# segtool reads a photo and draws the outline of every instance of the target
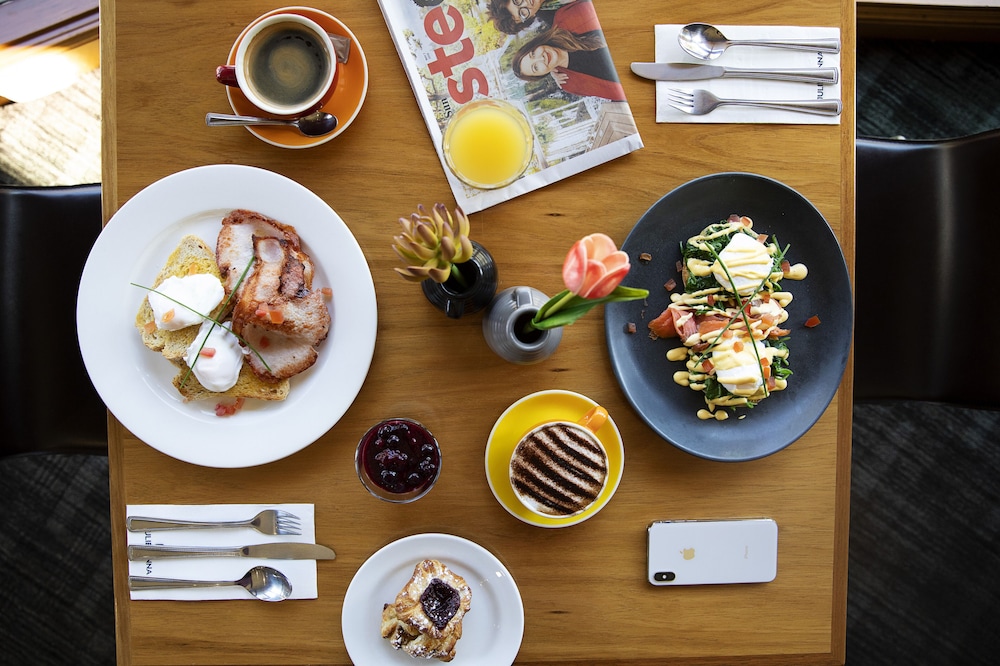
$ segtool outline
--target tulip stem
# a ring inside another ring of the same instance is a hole
[[[544,315],[547,317],[557,312],[576,295],[567,289],[564,294],[545,311]],[[542,330],[536,328],[533,322],[534,318],[528,320],[522,333],[526,335],[536,330]]]

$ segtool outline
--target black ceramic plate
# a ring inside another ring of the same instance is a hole
[[[647,302],[609,303],[605,311],[606,333],[612,367],[626,397],[643,420],[662,437],[684,451],[703,458],[721,461],[747,461],[770,455],[792,444],[818,420],[832,399],[842,378],[850,348],[853,312],[851,287],[847,268],[836,237],[819,211],[796,191],[773,179],[746,173],[720,173],[693,180],[665,195],[641,217],[621,247],[631,258],[632,268],[624,284],[650,290]],[[666,351],[680,344],[677,339],[650,340],[646,324],[661,313],[671,301],[663,285],[673,277],[683,289],[676,267],[681,243],[710,224],[723,220],[733,213],[752,217],[755,231],[775,236],[780,247],[790,246],[787,257],[792,264],[804,263],[809,273],[805,281],[783,280],[782,287],[793,294],[785,327],[789,329],[789,366],[793,373],[785,390],[777,392],[751,409],[740,409],[726,421],[700,420],[696,412],[705,406],[703,395],[673,382],[673,373],[684,369],[683,364],[666,360]],[[807,329],[803,323],[814,314],[821,319],[821,325]],[[629,335],[624,329],[628,322],[635,322],[638,332]],[[651,254],[648,264],[638,260],[641,253]]]

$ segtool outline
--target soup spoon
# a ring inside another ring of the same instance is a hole
[[[318,111],[296,119],[288,119],[270,118],[213,113],[206,114],[206,126],[232,126],[265,125],[290,126],[296,128],[303,135],[312,137],[321,136],[333,131],[337,126],[339,122],[337,117],[327,112]]]
[[[708,24],[700,23],[693,23],[685,26],[679,31],[678,42],[682,49],[690,55],[703,60],[712,60],[718,58],[731,46],[762,46],[819,52],[836,53],[840,51],[840,39],[790,40],[729,40],[720,30]]]
[[[249,570],[241,579],[234,581],[211,581],[157,578],[141,576],[129,576],[129,588],[135,590],[156,590],[171,589],[240,586],[244,588],[253,596],[264,601],[274,602],[284,600],[291,595],[292,587],[286,576],[276,569],[264,566],[257,566]]]

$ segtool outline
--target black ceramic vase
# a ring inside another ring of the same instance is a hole
[[[455,265],[465,281],[465,287],[452,276],[442,284],[429,279],[421,283],[424,294],[431,303],[451,318],[457,318],[482,310],[492,301],[498,286],[498,273],[493,257],[484,247],[475,241],[471,241],[474,249],[472,257],[468,261]]]

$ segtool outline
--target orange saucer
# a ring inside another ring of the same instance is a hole
[[[338,63],[339,70],[333,96],[321,109],[336,116],[339,122],[335,130],[319,137],[304,136],[293,127],[271,126],[246,126],[249,132],[265,142],[279,147],[295,149],[306,148],[324,144],[342,133],[350,126],[360,111],[367,94],[369,76],[366,56],[357,38],[346,25],[326,12],[304,6],[295,6],[276,9],[265,13],[244,29],[234,43],[228,57],[227,64],[234,64],[237,49],[248,29],[259,20],[278,13],[293,13],[309,18],[331,33],[347,37],[352,41],[347,63]],[[227,97],[234,112],[241,115],[258,116],[266,115],[253,105],[237,87],[226,86]]]

